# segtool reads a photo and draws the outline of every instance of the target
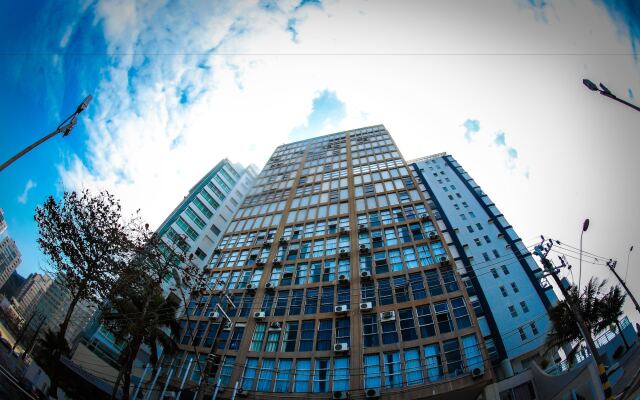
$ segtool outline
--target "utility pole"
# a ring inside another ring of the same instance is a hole
[[[624,281],[623,281],[617,273],[615,269],[617,263],[618,262],[610,259],[607,263],[607,265],[609,268],[613,273],[625,290],[627,294],[631,299],[635,306],[636,310],[640,313],[640,305],[631,292]]]
[[[591,335],[578,308],[573,304],[566,288],[564,287],[557,274],[557,269],[547,257],[547,256],[553,245],[553,240],[548,240],[546,247],[544,236],[541,243],[535,247],[534,253],[540,258],[544,268],[547,273],[552,276],[555,282],[565,299],[565,303],[569,308],[573,315],[580,331],[588,347],[597,366],[599,374],[603,393],[606,400],[614,400],[611,386],[606,371]],[[562,266],[565,266],[564,261]]]

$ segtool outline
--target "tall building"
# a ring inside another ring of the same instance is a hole
[[[411,161],[423,192],[442,227],[452,252],[456,255],[455,262],[471,297],[485,342],[495,349],[492,355],[500,364],[499,374],[503,377],[509,376],[526,368],[531,360],[537,358],[546,350],[544,346],[550,323],[547,310],[557,299],[551,285],[542,276],[542,271],[523,242],[499,210],[473,179],[450,154],[441,153]]]
[[[257,173],[255,166],[243,167],[232,163],[226,158],[218,163],[191,188],[187,195],[156,230],[161,237],[168,250],[172,249],[181,253],[194,255],[192,262],[199,268],[204,268],[230,221],[252,186]],[[123,345],[116,343],[115,337],[102,324],[94,323],[87,329],[76,348],[73,361],[95,375],[114,382],[120,367],[118,360]],[[143,346],[134,365],[134,375],[142,372],[150,357],[148,349]],[[172,277],[168,275],[164,287],[167,292],[174,284]],[[134,376],[134,382],[138,378]]]
[[[0,240],[0,288],[5,284],[11,275],[16,269],[21,262],[21,254],[14,240],[7,236],[6,236]]]
[[[57,332],[66,315],[68,309],[71,302],[71,296],[58,278],[53,280],[34,306],[35,312],[39,315],[46,316],[40,334],[47,328]],[[95,305],[85,302],[80,301],[76,305],[72,314],[65,336],[71,347],[79,336],[91,322],[97,309]]]
[[[0,235],[4,234],[7,228],[7,224],[4,215],[3,211],[0,207]]]
[[[25,320],[29,318],[35,310],[36,307],[40,299],[46,292],[53,282],[51,278],[47,275],[33,273],[28,277],[15,298],[17,305],[17,311]]]
[[[211,396],[214,382],[221,382],[217,397],[248,396],[252,398],[384,398],[417,399],[429,395],[438,398],[475,398],[493,375],[480,327],[442,231],[407,164],[386,129],[381,125],[318,137],[277,147],[231,222],[208,264],[209,291],[192,296],[181,324],[180,351],[174,358],[165,358],[157,390],[166,384],[171,391],[181,390],[180,399],[192,398],[199,389]],[[201,373],[207,367],[207,378]]]

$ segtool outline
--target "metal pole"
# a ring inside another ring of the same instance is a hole
[[[612,94],[609,94],[605,92],[601,91],[600,92],[601,95],[608,97],[621,103],[628,106],[633,109],[637,111],[640,111],[640,108],[631,103],[628,102],[623,100]]]
[[[171,369],[167,377],[167,379],[160,395],[159,400],[162,400],[167,388],[174,371],[174,369]]]
[[[584,228],[581,232],[580,243],[579,262],[579,276],[578,291],[580,291],[581,285],[581,277],[582,267],[581,269],[582,263],[582,246],[583,240]]]
[[[607,264],[613,273],[625,290],[627,294],[631,299],[637,311],[640,313],[640,305],[631,292],[624,281],[622,280],[615,270],[616,265],[618,261],[612,261],[610,260]]]
[[[193,358],[191,358],[188,364],[184,375],[179,388],[178,393],[176,397],[176,400],[179,400],[180,397],[182,392],[183,387],[185,383],[187,377],[190,371],[190,368],[193,361]]]
[[[154,387],[155,387],[156,382],[162,369],[160,366],[157,371],[151,385],[148,389],[145,398],[147,400],[149,400]]]
[[[136,388],[132,396],[133,399],[136,399],[143,382],[146,375],[149,369],[150,365],[148,362],[147,364],[140,379],[139,383]]]
[[[239,383],[240,382],[236,381],[234,387],[234,389],[232,395],[231,400],[235,400],[236,395]]]
[[[219,378],[217,382],[216,387],[213,393],[212,400],[216,400],[217,396],[221,383],[221,378]]]

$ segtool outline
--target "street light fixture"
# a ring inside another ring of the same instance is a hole
[[[580,242],[579,264],[579,281],[578,288],[580,291],[581,283],[581,271],[582,271],[581,267],[582,261],[582,245],[583,233],[587,231],[589,226],[590,221],[588,218],[584,220],[581,233]]]
[[[78,105],[76,109],[71,115],[61,122],[55,130],[21,151],[0,166],[0,172],[21,157],[39,145],[56,135],[62,132],[64,137],[69,135],[77,123],[77,116],[85,110],[86,110],[92,99],[92,95],[89,95]]]
[[[599,87],[594,83],[588,79],[583,79],[583,83],[590,91],[598,92],[602,95],[610,98],[628,106],[629,107],[637,111],[640,111],[640,107],[619,98],[610,91],[606,86],[599,82]]]

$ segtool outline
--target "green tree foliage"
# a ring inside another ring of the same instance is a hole
[[[87,190],[80,192],[65,192],[61,201],[56,201],[53,197],[49,197],[42,206],[37,207],[34,218],[38,225],[40,236],[37,241],[43,252],[50,260],[50,272],[64,286],[70,298],[69,306],[57,333],[59,337],[57,343],[62,344],[73,312],[78,302],[83,301],[99,304],[112,290],[118,276],[124,269],[130,256],[131,243],[128,231],[128,222],[124,221],[121,214],[121,206],[114,196],[105,191],[94,195]],[[57,368],[53,368],[50,377],[52,382],[50,394],[56,397],[57,385]],[[59,362],[60,352],[54,352],[53,363]]]
[[[617,325],[619,319],[622,315],[622,308],[625,298],[618,286],[612,286],[606,292],[607,280],[600,281],[596,278],[591,278],[581,293],[576,285],[568,289],[568,298],[559,302],[556,306],[549,310],[549,316],[553,326],[549,336],[548,345],[550,349],[555,349],[564,345],[576,342],[582,337],[574,317],[567,305],[567,299],[572,306],[576,306],[583,317],[584,321],[592,336],[596,336],[605,330]],[[579,345],[579,341],[566,356],[572,362]]]

